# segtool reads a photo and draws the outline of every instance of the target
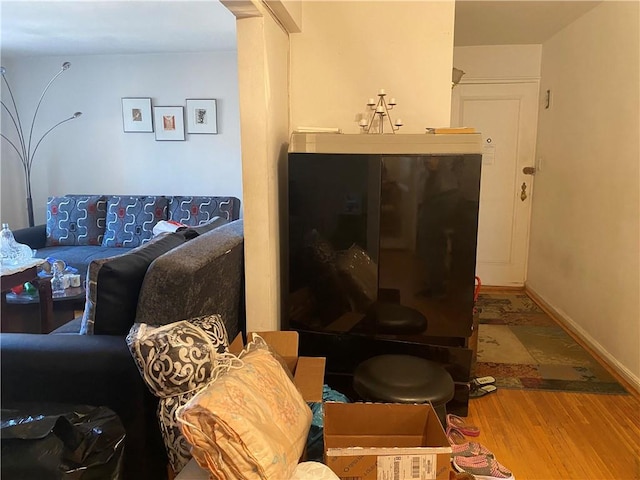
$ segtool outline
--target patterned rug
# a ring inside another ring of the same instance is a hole
[[[560,391],[617,394],[627,393],[623,386],[582,347],[523,292],[508,293],[481,293],[476,306],[479,314],[478,344],[476,376],[490,375],[496,378],[496,387],[501,388],[548,390]]]

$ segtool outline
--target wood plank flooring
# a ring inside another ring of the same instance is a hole
[[[467,421],[480,427],[481,435],[475,439],[492,450],[499,462],[511,470],[517,480],[640,480],[640,400],[632,395],[610,395],[500,389],[496,392],[470,401],[470,411]]]

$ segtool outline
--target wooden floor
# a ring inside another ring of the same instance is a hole
[[[480,427],[481,433],[477,440],[491,450],[499,461],[512,471],[517,480],[563,480],[640,479],[640,401],[632,395],[612,395],[500,389],[496,392],[470,401],[470,413],[466,420]]]
[[[480,398],[470,400],[467,421],[480,427],[481,433],[477,440],[492,451],[500,463],[510,469],[517,480],[640,480],[640,395],[573,333],[565,329],[577,342],[585,348],[622,384],[634,394],[626,395],[615,395],[502,389]],[[497,292],[514,289],[483,287],[483,292]],[[554,314],[539,304],[560,326],[564,327]]]

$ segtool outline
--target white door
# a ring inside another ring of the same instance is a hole
[[[523,168],[535,166],[535,143],[536,139],[539,86],[537,82],[520,83],[472,84],[459,84],[452,91],[452,126],[472,126],[482,133],[483,151],[476,273],[484,285],[519,286],[525,284],[533,175],[523,173]]]

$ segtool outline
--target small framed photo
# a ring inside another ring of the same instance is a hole
[[[187,117],[187,132],[190,134],[217,134],[217,108],[215,99],[186,99]]]
[[[122,106],[123,126],[124,132],[153,132],[153,123],[151,102],[151,98],[122,98]]]
[[[184,108],[181,106],[158,106],[154,108],[154,115],[156,139],[158,141],[185,141],[184,120]]]

